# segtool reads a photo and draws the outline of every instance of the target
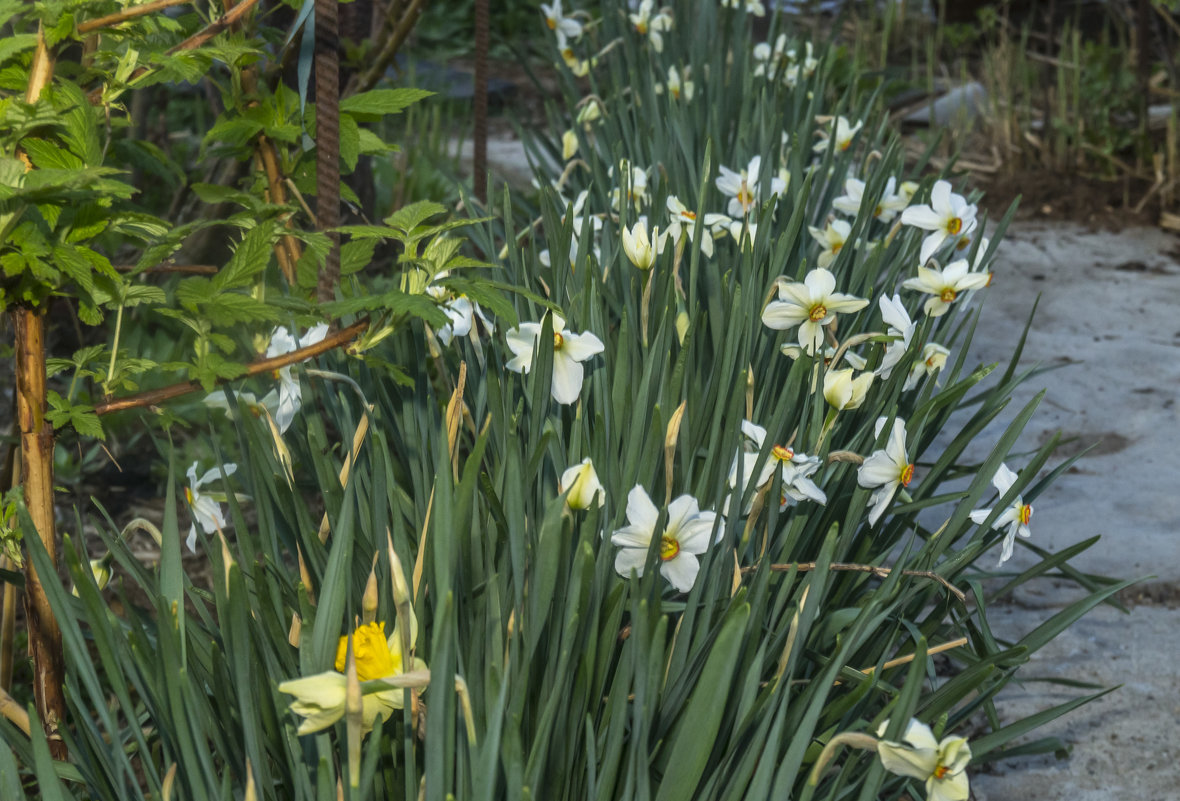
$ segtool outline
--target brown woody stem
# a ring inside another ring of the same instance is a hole
[[[77,27],[78,33],[85,34],[101,29],[111,27],[141,16],[146,15],[165,8],[190,2],[192,0],[156,0],[152,2],[127,8],[115,13],[81,23]]]
[[[57,565],[53,487],[54,428],[44,419],[47,408],[46,357],[44,334],[44,307],[16,306],[12,313],[15,353],[17,416],[21,449],[21,480],[25,501],[33,524],[52,565]],[[57,730],[66,715],[64,696],[64,661],[61,633],[32,560],[27,558],[25,596],[29,649],[33,664],[35,705],[49,742],[50,751],[54,759],[63,760],[69,756]],[[25,102],[35,103],[52,78],[53,60],[42,31],[39,27]]]
[[[316,344],[275,357],[256,361],[250,364],[244,373],[233,380],[270,372],[314,357],[353,341],[370,323],[366,317],[348,327],[332,333]],[[196,381],[187,381],[108,402],[97,406],[94,411],[99,416],[114,412],[149,406],[194,392],[202,390],[202,385]],[[227,379],[217,383],[226,383]]]

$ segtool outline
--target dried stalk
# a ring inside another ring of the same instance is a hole
[[[242,378],[269,372],[306,360],[351,342],[369,325],[367,317],[344,329],[330,334],[318,343],[276,357],[258,360],[248,365],[245,372],[236,378]],[[102,404],[95,408],[95,413],[100,416],[114,412],[149,406],[203,389],[198,381],[187,381],[154,390],[150,390]],[[217,383],[225,383],[228,379]]]
[[[871,573],[879,578],[886,578],[893,572],[893,568],[865,564],[843,563],[831,563],[826,566],[830,571],[843,572],[860,572]],[[929,579],[937,582],[942,585],[962,602],[966,600],[965,594],[943,577],[931,571],[902,570],[902,575]],[[807,562],[803,563],[775,563],[768,566],[772,572],[806,572],[817,569],[817,562]],[[760,566],[754,565],[742,569],[743,575],[756,571]]]

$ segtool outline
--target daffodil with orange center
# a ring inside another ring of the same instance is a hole
[[[906,450],[906,432],[904,420],[894,419],[892,428],[884,449],[874,451],[858,469],[858,484],[866,488],[876,488],[870,499],[872,506],[868,516],[870,526],[875,526],[899,488],[908,487],[912,480],[915,466],[909,461]],[[884,416],[877,420],[874,431],[875,436],[879,438],[887,420]]]
[[[927,725],[915,719],[909,721],[901,742],[882,740],[877,743],[877,752],[885,769],[898,775],[911,777],[925,782],[927,801],[966,801],[970,796],[968,776],[965,772],[973,754],[965,737],[946,737],[939,741]],[[882,737],[889,724],[887,720],[879,729],[878,735]]]
[[[870,301],[850,295],[835,292],[836,281],[832,273],[821,267],[808,273],[803,282],[788,282],[783,279],[777,281],[778,299],[768,303],[762,314],[762,322],[771,329],[785,330],[799,325],[798,341],[808,355],[814,355],[824,342],[823,328],[836,320],[837,313],[851,313],[864,308]]]
[[[660,572],[678,592],[688,592],[694,584],[699,571],[698,556],[706,551],[712,543],[712,532],[717,521],[716,512],[700,511],[697,499],[683,494],[668,505],[668,519],[663,531],[659,534],[658,561]],[[633,571],[640,576],[645,572],[659,517],[659,511],[641,485],[637,485],[629,492],[626,512],[629,525],[612,532],[611,543],[621,548],[615,559],[615,570],[626,578]]]
[[[1004,537],[999,565],[1007,561],[1012,555],[1016,535],[1026,538],[1031,536],[1029,524],[1033,510],[1032,506],[1024,502],[1022,496],[1018,495],[1013,501],[992,523],[993,528],[1007,524],[1008,529]],[[1007,494],[1018,480],[1018,475],[1002,463],[991,481],[993,485],[1001,497]],[[978,525],[985,524],[993,512],[993,508],[971,511],[970,519]]]

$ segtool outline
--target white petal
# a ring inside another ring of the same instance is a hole
[[[649,540],[658,520],[659,512],[642,486],[637,484],[628,494],[626,512],[628,522],[635,526],[644,526],[649,532]]]
[[[931,205],[933,209],[942,214],[949,212],[953,213],[954,209],[951,202],[952,195],[950,183],[944,180],[940,180],[935,182],[931,192]]]
[[[699,513],[699,505],[695,498],[689,495],[681,495],[673,500],[668,506],[668,520],[666,526],[666,531],[668,535],[675,537],[679,540],[680,529],[687,521]]]
[[[697,554],[704,553],[712,542],[712,533],[717,516],[714,512],[708,511],[694,516],[683,524],[677,533],[677,538],[682,552]]]
[[[583,383],[584,371],[582,365],[567,356],[562,351],[554,354],[551,390],[551,394],[555,401],[562,404],[573,404],[578,400]]]
[[[1001,495],[1006,494],[1015,483],[1019,477],[1006,464],[1002,463],[991,481]]]
[[[836,284],[835,278],[832,273],[825,269],[819,268],[809,272],[805,278],[804,283],[810,291],[812,298],[816,300],[826,298],[835,290]]]
[[[682,550],[675,558],[662,562],[660,568],[662,574],[679,592],[686,593],[691,590],[699,571],[699,564],[696,556]]]
[[[625,578],[629,577],[632,570],[639,576],[643,575],[646,563],[647,554],[646,550],[631,548],[624,548],[616,555],[614,566],[616,571]]]
[[[974,510],[969,514],[969,518],[978,525],[982,525],[990,515],[993,509],[989,508],[988,509]]]
[[[604,344],[593,333],[585,332],[581,334],[563,333],[563,344],[562,349],[569,358],[579,362],[584,361],[604,351]]]
[[[906,207],[902,214],[901,219],[902,224],[910,225],[927,230],[939,230],[942,225],[942,218],[928,205]]]
[[[324,339],[328,333],[329,327],[327,323],[320,323],[308,330],[304,336],[300,338],[299,343],[300,348],[305,348],[318,343]]]

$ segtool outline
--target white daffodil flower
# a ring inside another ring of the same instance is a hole
[[[834,133],[829,134],[827,130],[820,129],[819,133],[824,137],[813,146],[813,151],[819,153],[825,152],[832,145],[839,153],[849,149],[855,136],[863,126],[863,122],[858,120],[854,126],[842,115],[836,118]]]
[[[700,512],[697,500],[689,495],[681,495],[668,505],[668,521],[660,537],[659,553],[660,571],[678,592],[687,593],[693,586],[699,571],[698,555],[703,554],[711,544],[711,535],[717,516],[713,511]],[[611,543],[621,548],[615,559],[615,569],[622,577],[628,577],[633,569],[640,577],[644,573],[649,549],[655,534],[659,512],[641,485],[637,485],[629,492],[626,512],[629,525],[611,533]]]
[[[687,236],[691,243],[696,235],[697,214],[689,209],[674,195],[669,195],[666,201],[666,207],[670,220],[666,234],[672,241],[678,243],[683,236]],[[714,238],[716,229],[722,221],[730,222],[729,218],[716,214],[706,214],[702,221],[704,229],[702,233],[700,247],[703,254],[707,257],[711,257],[714,252]]]
[[[946,313],[960,293],[985,287],[990,279],[987,274],[971,272],[968,263],[964,258],[950,264],[944,269],[930,268],[923,266],[918,266],[918,277],[904,280],[902,287],[915,290],[934,296],[925,301],[924,310],[929,317],[937,317]]]
[[[993,527],[1007,524],[1008,528],[1003,541],[1001,556],[998,565],[1003,565],[1012,555],[1016,534],[1029,539],[1031,533],[1028,525],[1033,511],[1031,505],[1024,503],[1023,498],[1019,495],[1013,502],[993,523]],[[1018,479],[1018,475],[1002,463],[992,479],[993,485],[1001,497],[1008,492]],[[970,519],[978,525],[983,525],[994,510],[990,508],[970,512]]]
[[[891,432],[884,449],[874,451],[858,469],[858,482],[861,487],[876,488],[870,499],[872,506],[868,517],[870,526],[875,526],[893,498],[899,487],[908,487],[913,478],[914,464],[909,462],[906,450],[906,433],[904,420],[895,417]],[[881,416],[875,423],[874,436],[879,438],[887,419]]]
[[[823,229],[813,226],[808,226],[809,235],[824,248],[817,259],[817,265],[823,269],[829,267],[846,244],[851,232],[851,226],[848,222],[841,220],[833,220]]]
[[[863,372],[858,376],[854,376],[854,370],[849,368],[825,371],[824,379],[823,394],[826,401],[837,411],[846,411],[858,408],[863,404],[868,390],[872,383],[874,376],[872,372]]]
[[[662,250],[662,240],[660,236],[658,227],[653,230],[652,239],[648,237],[645,218],[641,217],[630,230],[624,227],[621,232],[622,246],[625,254],[635,267],[645,271],[651,269],[655,259]]]
[[[884,296],[878,299],[883,321],[887,326],[886,334],[900,338],[885,344],[881,363],[875,372],[881,379],[889,379],[893,369],[909,349],[916,326],[910,318],[907,310],[901,300],[899,294],[895,293],[891,299]]]
[[[731,198],[726,212],[732,217],[739,218],[746,216],[758,200],[759,192],[758,184],[761,166],[761,156],[755,156],[750,161],[746,169],[736,172],[724,166],[719,165],[720,174],[715,180],[716,187],[725,196]],[[786,182],[777,176],[771,179],[771,196],[781,196],[786,191]]]
[[[683,81],[678,70],[673,66],[668,66],[666,83],[655,83],[654,88],[656,94],[663,94],[666,90],[673,100],[680,100],[682,96],[687,103],[692,101],[695,87],[693,81],[689,80],[690,67],[685,67]]]
[[[824,337],[823,327],[831,324],[836,318],[837,313],[851,313],[864,308],[870,301],[849,295],[835,292],[835,278],[827,269],[818,268],[809,272],[802,283],[789,283],[782,279],[777,279],[778,299],[768,303],[761,316],[763,323],[773,330],[785,330],[799,325],[798,342],[810,356],[822,346]]]
[[[726,7],[743,10],[748,14],[758,17],[762,17],[766,15],[766,9],[764,4],[759,0],[722,0],[722,5]]]
[[[636,12],[627,15],[635,31],[641,36],[649,38],[653,48],[657,52],[662,52],[663,46],[662,33],[671,29],[673,22],[672,16],[666,9],[656,12],[654,0],[642,0]]]
[[[826,495],[810,477],[818,471],[822,465],[818,457],[796,452],[790,447],[776,443],[771,449],[768,460],[762,467],[754,486],[762,487],[772,479],[776,470],[780,473],[781,487],[780,510],[801,501],[810,500],[825,506],[827,499]],[[731,464],[728,479],[728,487],[740,494],[749,484],[767,436],[767,430],[745,419],[740,427],[744,436],[743,450]],[[753,501],[752,497],[743,514],[749,514]],[[725,507],[728,514],[729,497]]]
[[[577,401],[582,387],[584,372],[581,363],[604,351],[604,344],[591,332],[577,334],[566,331],[564,318],[553,314],[552,321],[554,355],[552,374],[551,395],[558,403],[571,404]],[[542,327],[541,323],[522,323],[516,328],[509,329],[506,333],[506,343],[515,356],[506,365],[507,369],[527,375],[531,369],[535,349],[539,346]]]
[[[864,370],[867,365],[867,360],[863,357],[850,350],[846,350],[841,358],[851,367],[858,371]],[[780,348],[780,352],[793,360],[800,358],[804,353],[803,347],[795,343],[784,343]],[[828,345],[823,348],[822,354],[825,366],[831,367],[838,349]]]
[[[292,374],[292,366],[288,365],[279,369],[277,376],[280,380],[278,403],[274,418],[280,432],[284,434],[289,427],[295,415],[301,408],[301,387],[299,382]],[[320,323],[313,327],[302,337],[296,340],[284,326],[277,327],[272,334],[265,358],[272,358],[311,346],[323,340],[328,331],[328,324]]]
[[[774,78],[789,66],[794,57],[795,53],[787,47],[788,41],[786,34],[780,33],[776,38],[773,48],[766,42],[759,43],[754,46],[752,55],[755,63],[754,76],[759,77]]]
[[[931,191],[931,203],[907,207],[901,214],[901,223],[932,232],[922,241],[919,260],[923,266],[932,257],[948,238],[969,234],[976,226],[976,206],[967,203],[963,196],[953,193],[949,182],[941,180],[935,183]]]
[[[546,24],[550,30],[559,31],[565,36],[573,40],[579,39],[583,32],[583,25],[577,19],[563,15],[561,0],[553,0],[552,5],[540,4],[540,8],[545,17]]]
[[[896,193],[896,178],[889,177],[880,198],[874,206],[872,216],[877,220],[884,223],[890,223],[900,210],[905,209],[909,202],[909,197]],[[833,208],[855,218],[859,213],[864,199],[865,182],[854,178],[847,178],[844,185],[845,194],[834,199]]]
[[[908,723],[901,743],[883,740],[878,742],[877,751],[884,767],[890,772],[924,781],[928,801],[967,801],[970,795],[966,768],[971,759],[971,749],[965,737],[946,737],[940,742],[934,736],[929,726],[914,719]],[[888,720],[878,729],[878,736],[883,736],[888,726]]]
[[[217,500],[200,492],[200,488],[206,484],[236,472],[238,466],[233,463],[224,464],[217,468],[212,468],[199,477],[196,472],[198,463],[195,461],[187,470],[189,485],[185,490],[185,498],[189,505],[192,522],[186,543],[191,552],[196,553],[197,535],[197,528],[199,524],[205,534],[209,535],[226,526],[226,520]]]
[[[945,366],[950,352],[946,347],[936,343],[928,343],[923,348],[921,360],[914,363],[911,368],[903,387],[903,391],[909,391],[918,385],[925,376],[935,374]]]
[[[565,470],[560,478],[559,485],[559,492],[568,492],[566,500],[571,509],[587,509],[595,503],[600,507],[605,504],[605,490],[600,482],[590,458],[585,458],[578,464],[572,466]]]

